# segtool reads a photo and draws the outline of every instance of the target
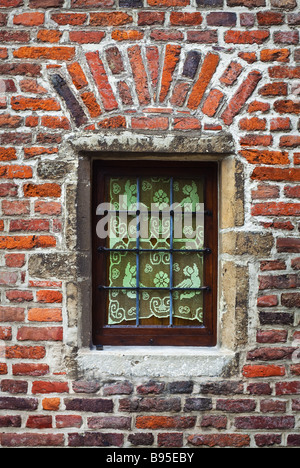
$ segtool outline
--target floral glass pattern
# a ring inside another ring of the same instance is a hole
[[[116,212],[109,220],[110,235],[106,245],[110,251],[108,255],[108,302],[106,323],[110,325],[131,324],[146,325],[191,325],[200,326],[203,322],[203,259],[202,253],[196,251],[204,248],[204,222],[197,222],[196,211],[204,205],[204,184],[202,179],[186,179],[162,177],[142,177],[138,179],[124,177],[111,177],[109,181],[109,203]],[[178,207],[178,211],[172,211],[172,206]]]

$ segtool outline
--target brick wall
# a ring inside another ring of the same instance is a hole
[[[0,210],[0,292],[1,296],[0,317],[0,443],[2,447],[35,446],[191,447],[208,446],[256,447],[267,446],[299,446],[300,368],[297,352],[300,338],[299,317],[300,296],[299,289],[300,139],[299,135],[300,91],[299,0],[226,0],[168,0],[0,0]],[[243,310],[249,320],[242,325],[245,333],[234,368],[217,377],[176,379],[147,377],[140,379],[128,377],[92,380],[69,372],[69,361],[76,353],[74,334],[80,325],[76,313],[75,272],[76,228],[70,214],[74,211],[78,156],[70,148],[68,139],[107,132],[119,134],[125,131],[150,135],[214,135],[232,133],[235,145],[235,157],[243,171],[244,192],[241,185],[244,217],[229,239],[224,252],[235,256],[243,275],[247,269],[250,293],[246,301],[236,301],[237,310]],[[256,244],[259,232],[269,240],[266,249]],[[56,263],[58,253],[66,262]]]

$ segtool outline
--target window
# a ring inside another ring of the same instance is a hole
[[[218,196],[217,181],[218,167],[216,163],[138,161],[95,161],[93,165],[93,340],[95,345],[152,346],[214,346],[216,342],[218,224]]]

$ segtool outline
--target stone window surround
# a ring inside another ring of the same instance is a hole
[[[152,377],[213,377],[233,375],[238,367],[240,348],[248,342],[249,280],[249,262],[235,262],[236,255],[249,255],[249,245],[251,255],[263,254],[267,240],[261,239],[259,233],[248,233],[241,230],[244,225],[244,168],[241,162],[236,158],[232,136],[222,132],[210,137],[204,137],[197,135],[165,135],[159,136],[135,134],[125,132],[119,135],[108,133],[70,139],[71,146],[78,156],[77,215],[76,223],[77,241],[78,328],[76,362],[70,365],[72,369],[76,368],[76,378]],[[218,344],[215,348],[177,347],[106,347],[100,351],[91,346],[91,254],[91,236],[89,231],[91,224],[91,214],[87,208],[90,204],[91,192],[91,160],[96,159],[128,159],[143,158],[148,159],[214,161],[219,162],[220,171],[219,184],[219,271]],[[69,300],[72,301],[73,291]]]

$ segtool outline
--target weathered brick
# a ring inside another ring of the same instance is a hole
[[[270,35],[269,31],[264,30],[248,31],[238,31],[230,30],[226,32],[225,33],[225,42],[227,43],[242,44],[261,44],[266,41],[269,37]]]
[[[193,110],[197,109],[210,82],[216,70],[220,59],[218,54],[208,53],[205,58],[199,75],[198,79],[194,85],[187,104],[189,108]]]
[[[113,93],[113,91],[109,83],[102,60],[100,58],[98,52],[88,52],[86,55],[87,60],[102,99],[104,107],[106,111],[110,111],[114,110],[118,108],[118,104]]]
[[[165,58],[161,82],[161,90],[159,98],[159,101],[162,102],[166,99],[172,80],[175,69],[177,64],[178,64],[181,51],[181,46],[173,45],[166,45]]]
[[[114,405],[112,400],[106,399],[101,399],[97,398],[91,399],[69,398],[64,400],[67,410],[88,412],[97,413],[101,412],[108,413],[112,413]]]
[[[238,448],[250,446],[250,438],[248,435],[236,434],[198,434],[188,436],[188,443],[192,445],[197,447],[202,446],[207,446],[212,448],[215,447],[234,447]]]
[[[72,59],[75,55],[75,49],[72,47],[57,46],[47,47],[32,47],[26,46],[15,50],[13,54],[15,58],[24,59],[41,59],[50,60],[67,61]]]
[[[234,117],[240,112],[242,107],[255,90],[259,82],[262,78],[262,74],[258,71],[252,71],[244,81],[237,91],[233,97],[229,102],[227,107],[222,115],[222,119],[226,125],[230,125],[233,121]]]
[[[13,19],[13,24],[17,25],[21,25],[29,27],[38,26],[44,24],[45,17],[44,13],[36,12],[31,12],[27,13],[22,13],[18,15],[15,15]]]
[[[90,25],[95,26],[99,26],[103,27],[108,26],[118,26],[130,24],[133,22],[133,17],[130,15],[124,12],[111,12],[107,13],[91,13],[90,16]]]

